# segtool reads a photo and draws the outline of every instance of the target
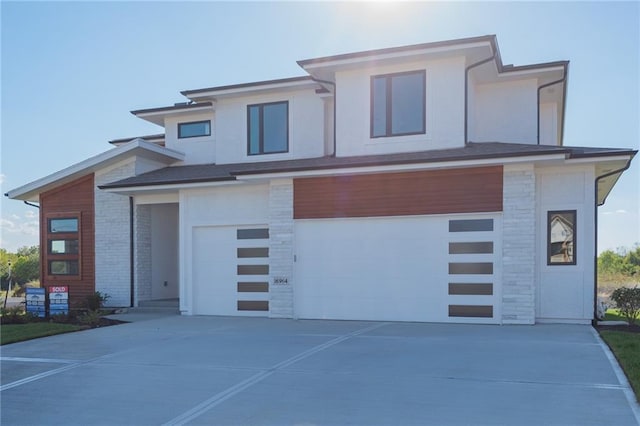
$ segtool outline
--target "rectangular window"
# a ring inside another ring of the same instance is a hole
[[[186,138],[206,136],[210,136],[211,132],[211,123],[209,119],[205,121],[190,122],[182,123],[178,123],[178,138]]]
[[[78,260],[50,260],[49,263],[49,275],[79,275],[79,265]]]
[[[549,211],[547,217],[547,265],[576,265],[576,225],[577,215],[576,210],[565,210],[563,211]]]
[[[426,75],[425,71],[414,71],[410,72],[382,75],[371,77],[371,117],[370,130],[372,138],[417,134],[425,134],[425,123]]]
[[[80,213],[74,214],[63,213],[61,214],[53,214],[52,217],[47,218],[47,248],[43,253],[47,267],[48,276],[65,276],[65,279],[80,279],[81,271],[80,272],[81,245],[80,241],[81,233]]]
[[[252,105],[248,105],[247,110],[248,150],[248,155],[255,155],[277,153],[284,153],[288,152],[288,101]]]
[[[79,247],[77,239],[71,239],[67,240],[49,240],[49,254],[76,254],[79,252],[78,247]]]
[[[49,219],[48,225],[48,231],[51,233],[73,233],[78,232],[78,218],[56,218],[54,219]]]

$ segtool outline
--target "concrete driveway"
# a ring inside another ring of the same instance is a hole
[[[498,326],[332,321],[303,321],[243,318],[171,316],[2,346],[2,425],[62,424],[67,425],[347,425],[638,425],[638,408],[610,361],[608,353],[590,327],[570,325]]]

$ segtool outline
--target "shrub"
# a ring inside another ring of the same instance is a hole
[[[8,308],[0,308],[0,323],[5,324],[24,324],[40,320],[38,316],[34,314],[29,312],[25,312],[24,306],[15,306]]]
[[[613,291],[610,298],[615,301],[617,307],[621,315],[625,318],[629,325],[633,325],[640,316],[640,288],[632,288],[622,287]]]
[[[78,320],[81,324],[86,325],[92,328],[98,327],[100,325],[102,313],[98,310],[92,310],[78,317]]]
[[[105,293],[97,291],[95,293],[87,297],[87,306],[90,311],[97,311],[101,309],[106,301],[111,297]]]

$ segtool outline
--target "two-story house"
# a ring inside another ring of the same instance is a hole
[[[42,261],[41,273],[43,285],[68,284],[72,300],[97,291],[107,293],[113,306],[136,306],[148,300],[177,299],[184,315],[233,315],[289,318],[529,324],[537,322],[589,322],[594,318],[596,211],[637,152],[628,149],[563,147],[568,61],[519,66],[503,65],[494,35],[464,39],[353,53],[298,61],[307,76],[185,91],[187,102],[171,106],[133,111],[134,115],[164,128],[161,134],[111,141],[115,148],[7,193],[10,198],[40,203]]]

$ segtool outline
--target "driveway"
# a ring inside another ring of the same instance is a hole
[[[338,321],[303,321],[249,318],[171,316],[135,322],[128,324],[57,336],[2,347],[2,425],[64,424],[69,425],[347,425],[638,425],[638,405],[631,402],[628,385],[622,384],[601,342],[589,326],[566,325],[498,326]]]

